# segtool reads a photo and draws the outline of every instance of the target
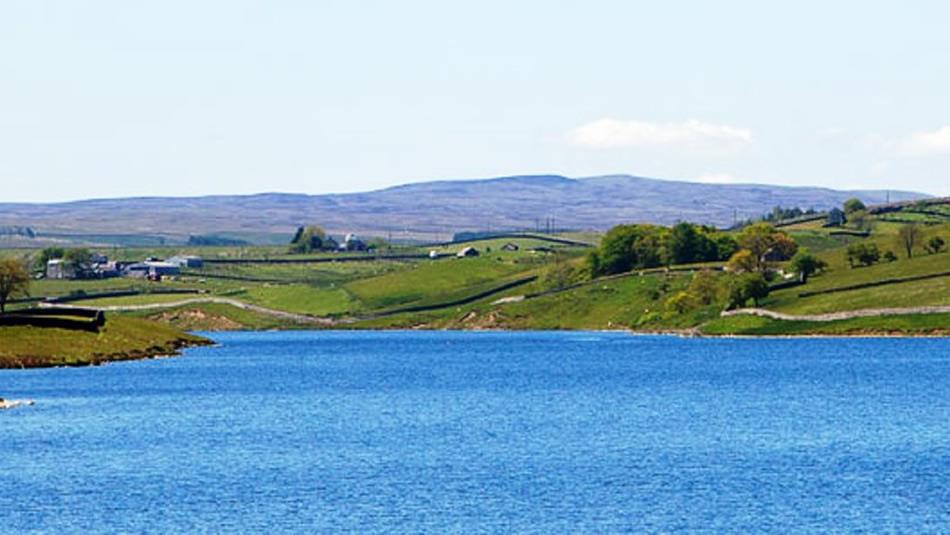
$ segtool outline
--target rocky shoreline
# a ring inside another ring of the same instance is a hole
[[[150,347],[145,349],[134,349],[110,353],[94,354],[86,358],[64,361],[43,356],[21,355],[0,358],[0,369],[16,369],[39,368],[96,366],[115,362],[177,356],[181,354],[181,350],[191,347],[215,345],[213,341],[207,339],[195,337],[174,339],[167,343]]]

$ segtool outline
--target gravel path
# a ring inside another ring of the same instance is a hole
[[[800,321],[811,321],[824,322],[865,317],[873,317],[895,315],[950,313],[950,306],[922,306],[920,307],[888,308],[863,309],[848,311],[809,315],[799,315],[787,314],[759,308],[746,308],[721,312],[721,316],[752,315],[781,320]]]
[[[202,297],[200,298],[191,298],[173,302],[136,305],[127,305],[96,307],[41,303],[40,307],[75,308],[92,308],[104,311],[113,311],[117,312],[158,310],[204,303],[224,304],[267,315],[302,323],[331,326],[347,322],[343,320],[299,314],[248,304],[238,300],[218,297]],[[896,315],[950,313],[950,306],[922,306],[920,307],[888,308],[865,309],[810,315],[800,315],[788,314],[760,308],[745,308],[734,310],[722,311],[721,316],[751,315],[791,321],[811,321],[824,322],[857,318]]]
[[[249,304],[233,299],[217,297],[202,297],[200,298],[191,298],[172,302],[135,305],[123,305],[94,307],[73,305],[40,303],[40,307],[71,308],[91,308],[104,311],[113,311],[117,312],[158,310],[196,304],[209,303],[230,305],[238,308],[293,321],[300,323],[317,324],[327,326],[336,325],[340,321],[330,318],[318,317],[277,310]]]

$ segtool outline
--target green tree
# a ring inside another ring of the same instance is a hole
[[[291,243],[290,250],[291,253],[302,254],[323,250],[327,238],[323,228],[316,226],[299,227]]]
[[[843,209],[846,214],[850,214],[857,211],[866,210],[866,206],[860,199],[856,198],[848,198],[842,205]]]
[[[803,282],[806,282],[808,277],[820,271],[826,267],[826,263],[808,252],[807,249],[801,249],[795,254],[790,263],[790,268],[796,273],[800,275]]]
[[[679,291],[666,300],[665,305],[667,308],[679,314],[685,313],[695,308],[696,306],[696,301],[693,295],[686,291]]]
[[[300,242],[303,236],[306,227],[302,226],[297,228],[294,236],[290,242],[291,245],[296,244]]]
[[[683,264],[697,261],[701,256],[701,242],[704,237],[699,233],[694,225],[684,222],[680,222],[672,227],[668,243],[668,249],[671,262],[675,264]]]
[[[767,223],[761,222],[745,227],[739,234],[737,240],[739,245],[751,253],[755,263],[754,271],[765,272],[768,267],[767,256],[771,253],[780,259],[789,259],[797,249],[797,245],[793,239],[785,233],[777,230]]]
[[[765,220],[772,222],[795,219],[807,213],[798,207],[788,208],[784,208],[780,206],[775,206],[772,211],[765,216]]]
[[[714,260],[726,261],[737,251],[739,250],[739,245],[734,237],[728,234],[721,233],[714,236],[714,241],[716,249],[716,257]]]
[[[10,298],[19,294],[28,295],[30,280],[29,273],[24,263],[15,259],[0,259],[0,313],[5,313],[5,306]]]
[[[378,251],[387,250],[391,250],[392,248],[390,243],[381,237],[377,237],[370,240],[367,245],[368,248],[374,250]]]
[[[685,222],[680,222],[672,227],[668,243],[668,250],[671,261],[676,264],[691,262],[695,252],[697,238],[697,234],[694,226]]]
[[[766,223],[756,223],[746,227],[738,234],[737,241],[742,248],[747,250],[752,254],[758,265],[771,248],[773,244],[773,235],[775,231],[774,227]]]
[[[590,265],[592,269],[592,275],[597,276],[626,272],[635,269],[658,267],[666,261],[664,250],[667,229],[652,225],[617,225],[609,230],[602,240],[595,259],[590,257]]]
[[[731,272],[736,273],[755,272],[758,268],[758,263],[752,252],[747,249],[740,249],[731,256],[727,263],[726,268]]]
[[[715,232],[715,228],[699,226],[684,221],[673,226],[669,233],[667,248],[672,263],[677,264],[719,260],[721,258],[717,242],[711,235]],[[722,259],[728,258],[732,251],[730,250]],[[730,247],[724,243],[724,248]]]
[[[789,260],[795,255],[798,250],[798,245],[793,238],[783,232],[775,232],[772,236],[772,246],[770,250],[779,260]]]
[[[585,279],[583,271],[578,269],[567,263],[558,263],[549,268],[544,274],[541,281],[544,288],[552,290],[562,290]]]
[[[716,302],[720,299],[721,289],[718,278],[711,270],[701,270],[694,275],[687,289],[687,290],[701,305],[708,305]]]
[[[925,248],[929,254],[934,254],[938,253],[942,251],[945,245],[945,241],[941,237],[937,236],[932,236],[928,241]]]
[[[872,265],[880,260],[881,254],[876,244],[872,243],[852,243],[846,250],[846,256],[849,264],[853,269],[857,265],[868,266]]]
[[[606,275],[630,271],[633,267],[633,244],[639,236],[635,225],[619,225],[610,229],[603,238],[598,252],[597,271],[595,275]]]
[[[670,264],[672,261],[665,243],[663,232],[657,228],[649,228],[636,238],[633,243],[632,250],[633,254],[632,258],[633,268],[639,269],[655,267]]]
[[[42,250],[36,260],[36,269],[45,269],[49,261],[51,260],[63,258],[65,254],[65,249],[61,247],[49,247]]]
[[[79,268],[84,265],[87,265],[91,262],[92,254],[88,249],[82,248],[76,248],[67,250],[66,250],[63,256],[64,261],[70,264],[75,268]]]
[[[898,229],[897,236],[898,244],[904,248],[908,258],[912,258],[914,248],[922,239],[922,235],[923,233],[919,225],[913,223],[903,225]]]
[[[769,286],[762,273],[745,273],[736,275],[730,277],[728,287],[728,300],[729,308],[736,308],[744,306],[751,298],[755,306],[759,305],[760,300],[768,296],[769,292]]]
[[[882,258],[885,261],[890,263],[891,262],[897,261],[897,257],[893,251],[889,250],[888,250],[883,253]]]
[[[602,264],[600,255],[598,251],[594,250],[588,253],[586,259],[586,264],[588,268],[591,278],[595,278],[599,276],[602,272]]]
[[[873,228],[873,224],[874,222],[865,210],[858,210],[850,213],[848,216],[849,223],[856,229],[870,232]]]

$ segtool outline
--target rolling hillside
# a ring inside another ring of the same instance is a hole
[[[731,224],[735,215],[741,218],[758,216],[776,205],[826,209],[856,195],[869,204],[882,203],[888,194],[882,191],[842,191],[813,187],[790,187],[744,184],[711,184],[651,179],[622,175],[574,179],[557,176],[524,176],[477,180],[460,180],[414,183],[366,193],[317,195],[271,193],[245,196],[216,196],[185,198],[137,198],[90,200],[52,204],[0,204],[0,226],[30,227],[40,240],[70,240],[76,234],[86,235],[88,243],[123,243],[131,234],[177,243],[194,234],[224,234],[259,242],[268,238],[285,239],[298,224],[317,223],[334,233],[354,232],[400,238],[442,239],[464,230],[506,230],[543,228],[548,218],[553,218],[557,228],[604,230],[620,222],[650,222],[666,224],[681,220],[724,225]],[[921,193],[890,191],[891,202],[926,197]],[[30,240],[18,235],[15,244],[28,247]]]

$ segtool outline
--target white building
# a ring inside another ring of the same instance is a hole
[[[76,272],[75,267],[71,262],[67,262],[63,259],[59,258],[60,259],[52,259],[47,262],[46,271],[46,278],[58,280],[73,279],[76,277]]]
[[[203,260],[201,257],[192,255],[182,255],[178,256],[174,256],[166,260],[167,263],[176,265],[182,268],[188,268],[197,269],[203,267]]]
[[[350,233],[345,236],[344,242],[340,248],[347,251],[364,251],[368,248],[365,242],[360,239],[354,234]]]

